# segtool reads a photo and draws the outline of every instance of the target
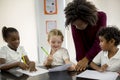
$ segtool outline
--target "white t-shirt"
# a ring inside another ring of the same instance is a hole
[[[108,51],[101,51],[97,54],[93,60],[93,62],[97,64],[97,65],[101,65],[101,66],[105,64],[109,65],[108,66],[107,70],[110,71],[116,71],[116,72],[120,71],[120,48],[115,55],[109,59],[108,56]]]
[[[60,48],[60,49],[56,51],[53,55],[53,60],[52,65],[64,65],[65,64],[64,60],[67,59],[69,59],[69,55],[67,49],[63,48]]]
[[[6,63],[10,63],[14,62],[21,61],[22,57],[22,55],[26,55],[27,54],[22,46],[19,46],[17,49],[17,51],[12,50],[12,49],[7,46],[3,46],[2,48],[1,46],[0,53],[0,58],[4,58],[6,61]]]

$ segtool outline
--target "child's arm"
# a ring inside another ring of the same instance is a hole
[[[35,67],[35,62],[29,60],[29,59],[25,54],[24,59],[25,57],[25,62],[29,67],[30,71],[36,71],[37,69]]]
[[[101,66],[101,72],[105,71],[107,69],[108,65],[106,64],[105,64]]]
[[[90,65],[90,67],[98,71],[100,71],[100,67],[96,64],[93,62],[91,62]]]
[[[0,65],[5,63],[5,59],[4,58],[0,58]]]
[[[75,70],[75,66],[77,66],[72,62],[71,62],[69,58],[68,58],[64,60],[65,64],[73,64],[67,69],[70,71],[74,71]]]
[[[104,65],[100,67],[96,64],[93,62],[91,62],[90,65],[90,67],[98,71],[102,72],[106,70],[108,66],[109,65],[105,64]]]
[[[1,64],[0,69],[3,70],[8,70],[12,68],[19,67],[24,70],[28,69],[28,66],[25,64],[21,62],[17,62],[9,63],[5,63],[5,59],[3,58],[0,59],[2,61],[4,61],[4,64]]]
[[[44,63],[44,66],[48,67],[51,66],[53,59],[52,55],[49,55]]]

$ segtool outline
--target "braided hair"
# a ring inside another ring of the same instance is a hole
[[[8,29],[5,25],[2,29],[2,35],[4,40],[9,37],[9,33],[15,32],[19,32],[14,28],[10,27]]]

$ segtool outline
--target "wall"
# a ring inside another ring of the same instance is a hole
[[[34,0],[0,0],[0,47],[4,45],[5,45],[5,43],[2,38],[1,30],[3,26],[12,27],[14,27],[19,31],[20,35],[20,42],[21,40],[20,44],[25,47],[25,48],[28,53],[28,55],[31,60],[38,61],[37,50],[37,38],[36,25],[35,10],[35,4]]]
[[[65,38],[64,39],[63,45],[61,46],[66,47],[66,43],[65,45],[66,41],[65,42],[66,39],[64,21],[65,21],[64,14],[63,9],[64,11],[64,5],[65,7],[64,2],[66,1],[62,0],[57,0],[57,3],[58,13],[53,15],[48,15],[44,14],[44,0],[36,0],[35,4],[36,2],[36,14],[37,18],[36,16],[37,25],[38,39],[38,46],[37,44],[38,48],[39,55],[38,53],[39,58],[39,62],[42,63],[43,63],[44,59],[45,59],[46,55],[41,49],[41,47],[44,47],[48,52],[50,48],[50,47],[47,41],[46,26],[46,21],[49,20],[56,20],[57,22],[57,29],[60,29],[64,35]]]
[[[119,17],[120,11],[120,4],[119,6],[120,0],[89,0],[91,1],[95,4],[98,9],[98,10],[102,10],[102,11],[106,12],[107,16],[107,24],[110,25],[115,25],[120,28],[120,20],[119,22],[120,18],[120,15]]]

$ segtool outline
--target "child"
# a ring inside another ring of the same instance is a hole
[[[51,50],[49,56],[48,55],[47,59],[44,64],[46,66],[48,66],[53,65],[51,66],[58,65],[62,65],[71,63],[69,57],[69,55],[67,49],[60,47],[62,46],[63,38],[64,38],[62,32],[61,31],[57,29],[54,29],[50,31],[48,35],[48,43],[50,44],[51,48]],[[74,70],[75,69],[75,65],[72,65],[71,68],[70,66],[68,70]]]
[[[2,30],[2,34],[4,41],[8,44],[5,46],[1,47],[0,52],[0,59],[4,62],[6,63],[4,65],[0,67],[1,70],[8,70],[12,68],[19,67],[24,70],[29,69],[31,71],[36,71],[35,64],[34,62],[30,61],[29,60],[23,47],[19,46],[20,42],[19,32],[14,28],[10,27],[9,28],[5,27],[3,27]],[[23,57],[24,62],[21,62],[21,60]]]
[[[99,38],[100,42],[100,44],[99,44],[102,50],[102,51],[99,52],[99,55],[98,53],[90,64],[91,67],[96,70],[102,72],[107,70],[108,71],[114,71],[116,72],[120,70],[120,49],[116,47],[119,45],[120,41],[120,30],[113,26],[111,27],[102,28],[98,33]]]

